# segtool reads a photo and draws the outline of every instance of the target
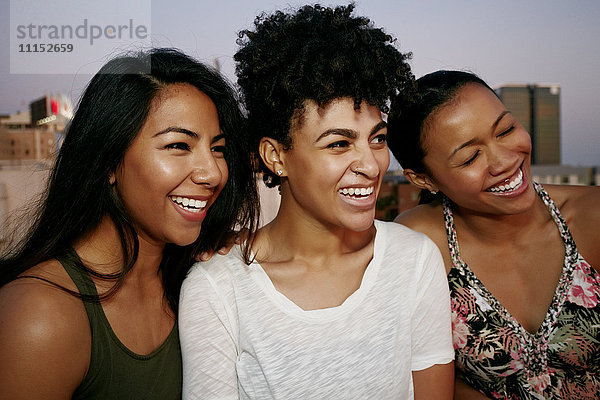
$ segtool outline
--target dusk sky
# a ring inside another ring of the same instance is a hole
[[[396,38],[400,51],[414,53],[411,65],[417,77],[438,69],[461,69],[477,73],[493,87],[505,84],[553,83],[561,86],[561,132],[563,164],[588,166],[600,164],[600,2],[596,0],[477,1],[473,0],[445,1],[357,0],[356,14],[366,16]],[[235,0],[192,1],[138,0],[140,10],[145,9],[150,16],[149,39],[153,46],[178,48],[200,60],[211,64],[217,58],[223,72],[231,81],[235,81],[232,57],[236,50],[236,34],[240,29],[249,28],[258,13],[307,4],[299,1]],[[16,36],[10,25],[10,1],[0,0],[0,55],[0,115],[28,109],[29,102],[49,92],[64,92],[76,102],[91,75],[85,74],[10,74],[10,61],[14,51],[10,47],[10,40]],[[74,13],[72,9],[58,10],[64,13],[63,21],[76,25],[86,18],[91,21],[99,15],[120,12],[110,7],[102,8],[104,1],[96,1]],[[113,49],[98,55],[95,70],[99,68],[109,54],[119,52]],[[73,72],[85,69],[71,59],[68,66]],[[48,56],[48,71],[58,71],[59,61],[50,63]],[[323,1],[323,5],[348,4],[340,1]],[[57,2],[48,2],[52,7],[57,8]],[[27,10],[36,18],[35,10]],[[60,0],[59,9],[66,0]]]

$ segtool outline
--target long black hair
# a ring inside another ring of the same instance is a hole
[[[221,128],[226,138],[227,146],[225,157],[229,171],[228,181],[204,220],[199,238],[191,245],[182,247],[171,244],[166,245],[160,268],[167,301],[176,313],[180,287],[195,255],[204,250],[214,250],[220,246],[234,226],[248,226],[253,230],[258,214],[258,197],[244,133],[245,123],[236,98],[230,86],[219,73],[175,49],[155,49],[118,57],[105,64],[89,83],[80,101],[52,170],[44,199],[28,234],[0,262],[0,286],[12,281],[36,264],[61,256],[66,256],[75,242],[98,226],[105,216],[111,217],[119,233],[125,262],[121,272],[109,275],[101,274],[75,260],[69,260],[95,276],[115,280],[115,284],[105,297],[115,292],[137,259],[139,243],[133,224],[120,199],[109,183],[109,176],[121,163],[128,148],[144,124],[155,96],[168,85],[176,83],[188,83],[209,96],[216,107]]]
[[[469,83],[475,83],[483,86],[495,93],[489,85],[475,74],[469,72],[450,70],[440,70],[425,75],[418,79],[409,96],[398,96],[392,100],[391,111],[388,120],[388,145],[393,154],[403,168],[412,170],[419,173],[429,173],[423,160],[426,154],[426,150],[423,145],[427,134],[427,122],[429,117],[442,107],[452,101],[456,96],[459,90]],[[433,201],[436,197],[431,195],[427,190],[422,190],[420,203],[427,203]]]

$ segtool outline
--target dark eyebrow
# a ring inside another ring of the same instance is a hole
[[[380,121],[378,124],[373,127],[371,131],[369,136],[371,136],[381,130],[387,127],[387,123],[384,121]]]
[[[340,135],[346,137],[350,139],[354,139],[358,136],[356,131],[350,129],[340,128],[332,128],[334,129],[329,129],[323,132],[315,141],[315,143],[319,142],[322,139],[328,136],[333,135]]]
[[[475,138],[470,140],[458,146],[451,154],[448,158],[449,159],[453,157],[457,152],[466,147],[476,142]],[[506,110],[504,110],[497,118],[493,123],[491,126],[492,130],[495,130],[497,126],[505,115],[510,114],[510,111]]]
[[[221,134],[214,136],[211,141],[211,144],[215,143],[222,139],[225,139],[226,137],[224,133],[221,133]]]
[[[193,138],[197,138],[199,135],[196,133],[190,130],[184,128],[176,127],[172,127],[172,126],[167,128],[160,131],[153,135],[153,137],[156,137],[163,134],[170,132],[175,132],[182,133],[188,136]]]
[[[338,128],[332,128],[334,129],[329,129],[323,132],[315,141],[315,143],[326,137],[334,134],[339,135],[346,137],[350,139],[356,139],[359,134],[355,131],[350,129]],[[387,123],[385,121],[381,121],[374,126],[369,134],[371,136],[383,128],[387,127]]]
[[[451,159],[456,153],[462,149],[475,143],[476,141],[476,139],[472,139],[460,145],[456,148],[454,150],[450,155],[447,159]]]
[[[510,111],[506,110],[504,110],[498,117],[494,122],[492,125],[492,129],[495,129],[499,123],[505,115],[510,114]]]

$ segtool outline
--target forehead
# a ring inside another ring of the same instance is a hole
[[[182,124],[190,124],[203,125],[209,122],[218,124],[218,115],[216,107],[211,98],[194,86],[186,83],[175,83],[167,86],[162,89],[156,94],[152,100],[146,123],[153,123],[163,125],[169,125],[178,126]]]
[[[484,86],[474,83],[468,83],[457,91],[454,97],[436,110],[424,121],[423,140],[424,148],[428,149],[441,142],[469,140],[490,130],[497,119],[506,109],[502,103],[492,91]]]
[[[305,101],[303,109],[293,117],[292,126],[292,132],[305,131],[319,131],[338,128],[359,129],[362,125],[375,124],[382,120],[381,112],[377,106],[370,105],[363,101],[358,109],[354,109],[354,99],[347,97],[332,100],[321,108],[314,100],[309,100]]]

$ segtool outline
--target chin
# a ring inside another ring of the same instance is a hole
[[[365,231],[369,229],[373,226],[374,222],[374,217],[375,213],[374,212],[370,215],[364,216],[361,218],[357,218],[350,221],[346,221],[346,223],[344,223],[344,227],[350,230],[357,232],[361,232]]]
[[[201,231],[196,231],[198,232],[187,234],[189,235],[180,235],[176,237],[173,237],[170,243],[182,247],[187,246],[192,244],[198,239],[200,232]]]

